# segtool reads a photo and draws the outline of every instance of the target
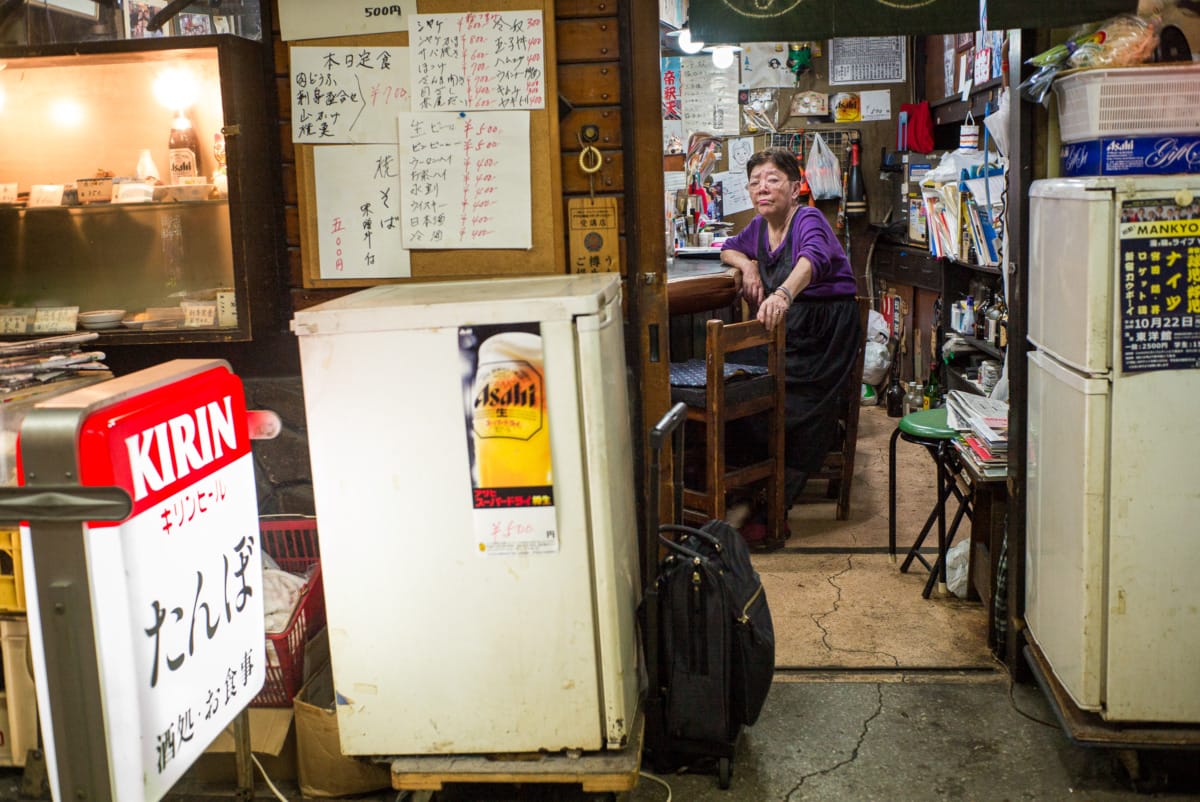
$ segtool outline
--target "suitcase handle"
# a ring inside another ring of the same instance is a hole
[[[678,532],[694,536],[708,543],[719,553],[722,549],[722,545],[719,539],[710,533],[701,529],[684,525],[672,524],[664,524],[659,526],[660,540],[664,540],[670,543],[675,542],[661,536],[663,532]]]

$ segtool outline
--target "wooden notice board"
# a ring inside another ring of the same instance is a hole
[[[322,145],[295,144],[302,262],[305,288],[341,288],[410,281],[500,276],[555,274],[566,272],[557,101],[558,94],[553,0],[418,0],[418,14],[477,12],[540,11],[542,15],[545,107],[530,110],[529,150],[532,248],[528,249],[410,249],[411,278],[356,277],[343,279],[321,276],[317,206],[322,192],[315,179],[314,150]],[[408,32],[291,41],[287,45],[311,47],[334,46],[393,47],[409,45]]]

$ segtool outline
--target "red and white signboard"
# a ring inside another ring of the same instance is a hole
[[[118,523],[89,523],[84,534],[112,798],[158,800],[261,689],[265,674],[262,571],[255,484],[242,383],[223,363],[211,360],[180,360],[52,399],[29,413],[84,406],[77,436],[80,485],[124,487],[134,502],[131,516]],[[29,613],[44,733],[54,732],[47,719],[52,691],[47,676],[38,603],[31,599]],[[56,754],[49,737],[46,752],[55,779],[57,760],[72,761],[72,754]],[[27,588],[36,595],[32,559],[26,570]],[[31,554],[30,528],[22,527],[26,554]]]

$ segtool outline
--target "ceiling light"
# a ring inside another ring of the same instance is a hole
[[[679,48],[685,53],[690,54],[695,54],[701,52],[705,45],[703,41],[693,41],[689,30],[685,28],[679,32],[678,41]]]
[[[733,65],[735,61],[735,54],[741,50],[740,46],[720,45],[703,48],[708,52],[710,52],[714,66],[719,69],[726,69]]]

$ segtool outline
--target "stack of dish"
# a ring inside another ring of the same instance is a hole
[[[80,327],[89,330],[105,330],[118,328],[122,326],[122,320],[126,311],[122,309],[110,309],[108,310],[98,310],[79,313],[77,319]]]

